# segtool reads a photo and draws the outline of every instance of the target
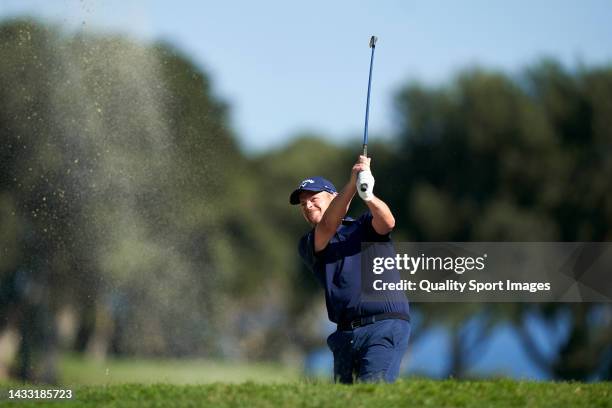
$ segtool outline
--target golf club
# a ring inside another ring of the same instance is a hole
[[[376,36],[371,36],[369,46],[371,49],[371,58],[370,63],[368,84],[366,105],[365,120],[364,134],[363,143],[363,155],[367,157],[368,131],[369,108],[372,74],[374,56],[375,46],[378,39]],[[365,191],[369,188],[366,183],[362,183],[360,186],[361,191]]]

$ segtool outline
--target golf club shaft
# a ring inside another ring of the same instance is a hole
[[[363,143],[363,156],[367,156],[368,132],[369,110],[371,88],[372,72],[373,68],[374,54],[377,37],[372,36],[369,43],[371,50],[371,58],[370,62],[368,84],[366,104],[365,121]],[[369,188],[366,183],[362,183],[360,186],[361,191],[365,191]]]
[[[363,146],[363,155],[367,156],[368,132],[369,112],[371,85],[373,66],[375,46],[375,40],[372,40],[377,37],[373,37],[370,42],[371,46],[371,58],[370,62],[368,84],[366,104],[365,121],[364,131]]]

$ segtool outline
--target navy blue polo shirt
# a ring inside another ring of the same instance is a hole
[[[408,314],[409,310],[407,299],[403,291],[386,291],[378,296],[376,300],[364,299],[362,291],[361,252],[363,242],[389,243],[386,245],[376,245],[376,250],[382,252],[379,256],[394,256],[395,252],[389,234],[379,235],[372,226],[372,214],[368,211],[357,219],[345,218],[324,250],[314,253],[314,229],[303,236],[299,243],[299,253],[306,265],[314,274],[324,288],[329,320],[336,323],[346,322],[359,317],[369,316],[382,313],[394,312]],[[385,281],[400,281],[399,272],[396,270],[387,272]]]

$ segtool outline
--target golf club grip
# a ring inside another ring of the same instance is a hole
[[[363,192],[367,191],[368,187],[367,183],[361,183],[360,186],[360,190]],[[363,144],[363,148],[362,155],[366,157],[367,157],[367,144]]]

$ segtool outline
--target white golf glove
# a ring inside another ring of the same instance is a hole
[[[359,196],[366,202],[371,200],[374,196],[373,191],[375,180],[372,174],[369,170],[359,172],[357,179],[356,186]],[[365,191],[362,191],[362,186],[366,186]]]

